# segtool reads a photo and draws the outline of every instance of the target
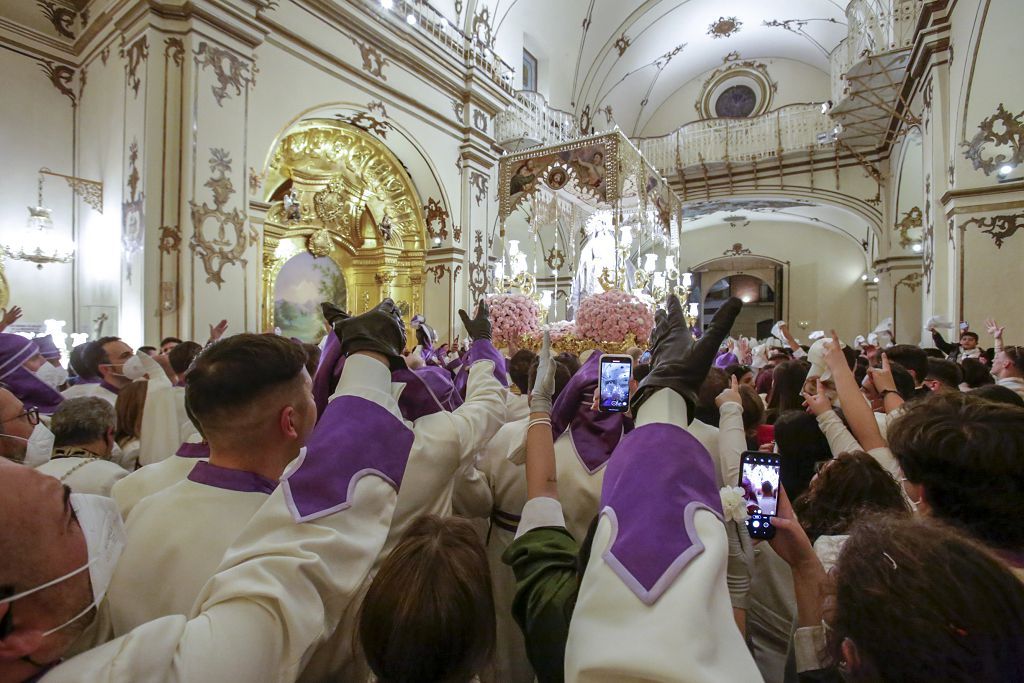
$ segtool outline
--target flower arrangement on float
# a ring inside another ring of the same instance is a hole
[[[624,353],[631,347],[646,348],[655,321],[652,308],[634,295],[620,290],[611,290],[592,295],[582,301],[577,312],[575,322],[561,321],[545,328],[551,333],[552,347],[555,352],[570,352],[578,355],[587,349],[599,349],[611,353]],[[542,336],[539,330],[522,338],[522,347],[534,350],[540,349]]]
[[[523,338],[529,335],[540,335],[540,310],[536,302],[530,297],[520,294],[494,294],[487,298],[492,328],[492,341],[496,347],[516,348],[522,345]]]

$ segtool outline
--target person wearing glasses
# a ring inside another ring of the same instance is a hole
[[[0,384],[0,446],[0,456],[19,463],[24,462],[27,448],[27,441],[40,421],[38,408],[26,408],[20,399],[13,394],[6,386]]]
[[[38,466],[37,470],[58,479],[75,493],[109,496],[113,485],[128,475],[128,471],[110,460],[114,442],[115,413],[112,406],[100,397],[81,397],[65,400],[52,416],[50,428],[54,436],[54,445],[52,457],[48,462]]]
[[[1024,347],[1018,346],[1006,346],[997,352],[992,365],[992,372],[997,378],[997,384],[1009,388],[1024,398]]]

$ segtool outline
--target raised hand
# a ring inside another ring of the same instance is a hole
[[[407,368],[402,352],[406,343],[406,335],[400,312],[392,299],[386,298],[376,307],[358,316],[344,318],[335,322],[333,328],[341,343],[342,351],[346,356],[362,351],[382,354],[387,357],[392,371]]]
[[[816,393],[812,394],[807,392],[801,392],[805,400],[804,405],[810,413],[819,416],[827,412],[832,409],[832,404],[820,379],[816,379]]]
[[[210,325],[209,343],[216,342],[221,338],[228,327],[228,322],[225,318],[215,325]]]
[[[876,391],[880,393],[887,390],[896,391],[896,385],[892,374],[891,367],[886,354],[883,353],[881,368],[869,368],[868,371]]]
[[[485,339],[490,340],[492,337],[492,332],[491,323],[489,319],[489,309],[485,301],[481,300],[478,306],[476,316],[471,320],[466,311],[462,309],[459,310],[459,314],[462,321],[468,334],[472,340]]]
[[[717,407],[720,408],[726,403],[731,403],[742,404],[739,392],[739,382],[737,377],[734,374],[731,378],[730,387],[724,390],[716,397],[715,402]]]
[[[550,414],[552,409],[552,398],[555,387],[555,365],[551,349],[550,332],[544,331],[542,346],[538,356],[538,368],[535,382],[530,395],[530,413],[545,413]]]
[[[825,353],[824,360],[833,373],[838,372],[836,371],[841,368],[849,369],[849,365],[842,350],[842,344],[835,330],[831,330],[831,341],[827,341],[824,345]]]
[[[5,329],[22,317],[23,313],[22,309],[18,306],[13,306],[9,309],[3,309],[3,315],[1,320],[0,318],[0,330]]]
[[[995,320],[990,318],[985,320],[985,325],[988,332],[997,340],[1001,340],[1003,336],[1004,328],[1003,326],[999,326]]]
[[[345,311],[331,302],[322,302],[320,305],[323,316],[329,325],[333,326],[336,323],[349,318],[351,316]]]

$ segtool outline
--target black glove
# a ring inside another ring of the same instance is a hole
[[[357,316],[342,318],[333,324],[334,333],[338,336],[343,353],[347,356],[360,351],[367,351],[379,353],[388,357],[391,371],[407,368],[402,353],[406,344],[405,328],[399,311],[392,300],[388,298],[383,300],[376,308]]]
[[[732,297],[718,310],[708,329],[699,341],[694,342],[684,316],[682,307],[677,297],[673,294],[667,301],[667,311],[659,310],[656,314],[656,324],[651,336],[651,371],[640,384],[631,402],[632,415],[637,415],[640,407],[647,398],[660,388],[668,388],[680,394],[686,402],[689,422],[693,420],[698,392],[707,375],[722,342],[727,336],[743,305],[738,298]]]
[[[489,319],[489,309],[485,301],[481,300],[478,307],[476,317],[471,320],[465,310],[460,309],[459,314],[467,332],[472,340],[485,339],[490,340],[492,337],[492,332],[491,323]]]
[[[320,305],[323,316],[328,323],[333,327],[337,323],[343,320],[350,318],[351,316],[341,308],[330,302],[322,302]]]

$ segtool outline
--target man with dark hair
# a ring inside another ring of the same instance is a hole
[[[924,350],[919,347],[907,344],[898,344],[884,350],[891,363],[898,363],[909,371],[914,380],[915,389],[912,396],[903,397],[908,400],[915,398],[927,396],[930,392],[928,388],[923,385],[928,372],[928,357]]]
[[[185,375],[195,359],[202,351],[203,347],[196,342],[189,341],[176,344],[166,355],[171,368],[177,377],[175,384],[177,386],[184,386]]]
[[[948,360],[958,362],[965,358],[979,358],[982,354],[982,350],[978,347],[979,341],[979,335],[973,331],[965,330],[961,333],[959,344],[950,343],[945,341],[940,332],[934,326],[929,329],[935,346],[946,355]]]
[[[159,349],[152,346],[145,345],[138,347],[137,352],[140,351],[148,355],[153,356],[159,355]]]
[[[912,403],[888,430],[889,445],[902,470],[906,492],[919,511],[938,518],[962,529],[994,550],[1006,563],[1019,570],[1024,566],[1024,526],[1013,522],[1019,514],[1020,501],[1024,496],[1024,409],[988,401],[969,394],[942,392],[927,399]]]
[[[276,335],[239,334],[211,346],[191,367],[185,399],[209,444],[209,461],[197,461],[185,479],[137,503],[127,520],[127,546],[111,584],[108,600],[114,636],[120,636],[148,621],[172,614],[188,614],[201,588],[215,572],[225,551],[276,486],[286,466],[297,457],[316,421],[316,410],[312,400],[311,380],[305,369],[305,352],[299,345]],[[171,352],[172,357],[186,344],[179,344]],[[166,578],[158,582],[151,581],[157,574]]]
[[[168,336],[161,340],[160,345],[160,353],[166,355],[176,346],[183,343],[181,339],[172,336]]]
[[[81,493],[109,496],[113,485],[129,473],[110,459],[114,444],[115,412],[109,402],[97,397],[80,397],[64,400],[52,416],[50,428],[54,435],[54,448],[51,460],[39,466],[38,470],[58,479],[76,493]]]
[[[82,353],[81,368],[86,376],[99,378],[99,384],[74,385],[63,394],[65,398],[81,396],[96,396],[104,399],[113,405],[120,390],[131,382],[123,373],[123,365],[134,355],[131,348],[117,336],[107,336],[88,343]]]
[[[928,371],[924,383],[932,392],[945,391],[958,391],[963,378],[963,374],[959,366],[954,361],[928,358]]]
[[[521,349],[511,356],[509,363],[509,375],[513,383],[519,390],[521,395],[525,396],[529,391],[529,373],[531,366],[535,361],[537,357],[535,353],[527,349]]]

